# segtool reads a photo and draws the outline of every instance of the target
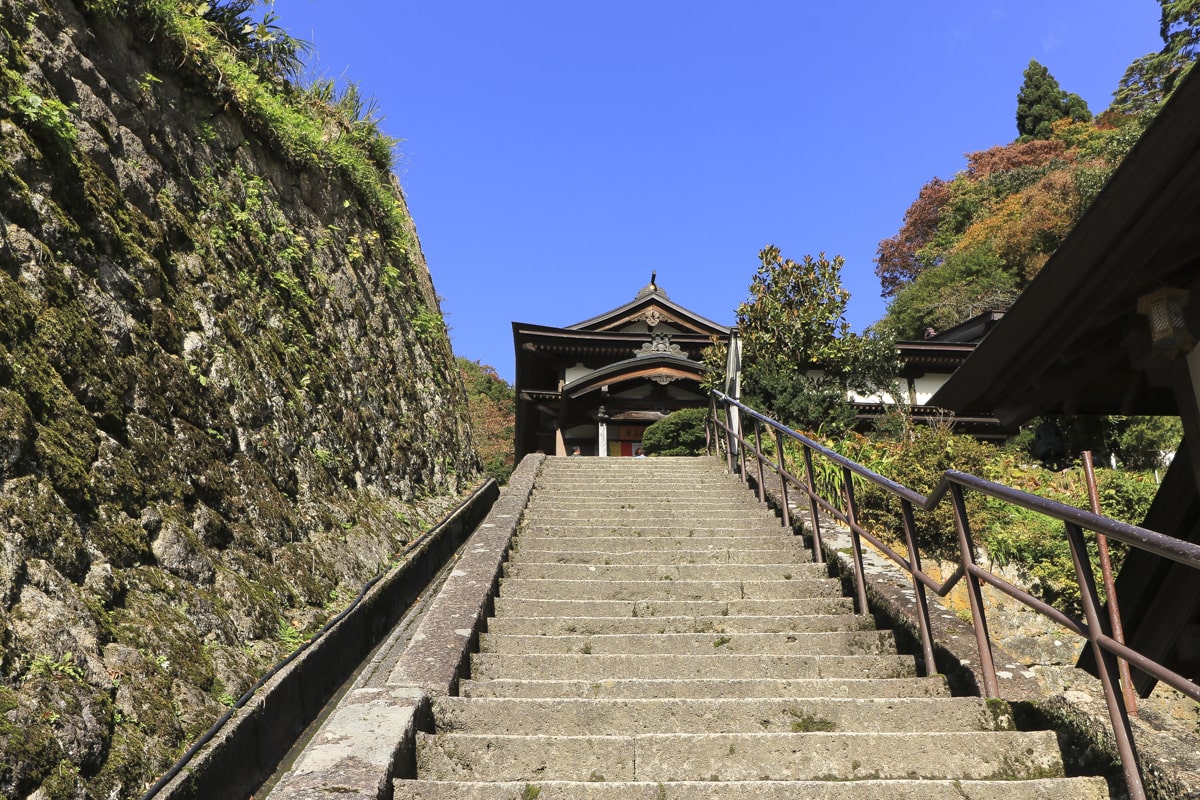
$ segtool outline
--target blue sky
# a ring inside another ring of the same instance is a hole
[[[766,0],[591,0],[458,0],[276,0],[280,26],[314,45],[309,74],[356,82],[377,101],[386,133],[402,140],[397,166],[458,354],[493,366],[510,382],[513,378],[511,321],[569,325],[631,300],[654,271],[673,301],[729,325],[755,271],[759,249],[773,242],[790,258],[823,251],[844,256],[850,323],[860,331],[885,312],[872,262],[879,240],[894,234],[921,186],[934,176],[951,177],[965,165],[963,154],[1014,140],[1016,94],[1030,58],[1043,62],[1066,90],[1081,94],[1095,113],[1104,110],[1128,62],[1159,47],[1157,0],[933,0],[843,3]]]

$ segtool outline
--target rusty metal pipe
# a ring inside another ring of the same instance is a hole
[[[852,552],[857,592],[858,612],[863,615],[869,612],[865,586],[865,571],[863,562],[862,545],[859,527],[857,521],[857,511],[854,493],[853,480],[853,474],[848,468],[843,471],[845,497],[847,505],[847,515],[850,526],[852,545]]]
[[[1118,668],[1113,653],[1099,645],[1099,638],[1110,634],[1099,611],[1100,604],[1082,527],[1071,522],[1064,522],[1081,594],[1081,600],[1086,620],[1089,643],[1092,648],[1108,709],[1115,741],[1121,760],[1130,800],[1145,800],[1146,795],[1141,776],[1129,718],[1118,683]]]
[[[1107,601],[1108,615],[1114,638],[1123,645],[1125,640],[1117,593],[1112,568],[1107,537],[1102,533],[1096,532],[1097,545],[1102,575]],[[1131,714],[1137,716],[1137,699],[1128,662],[1124,659],[1118,659],[1118,664],[1121,686],[1126,707]],[[1082,452],[1084,471],[1088,490],[1090,509],[1095,514],[1100,515],[1101,511],[1097,485],[1091,451]]]

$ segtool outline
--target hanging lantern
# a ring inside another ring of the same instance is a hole
[[[1193,348],[1194,341],[1187,327],[1184,309],[1189,297],[1188,290],[1164,287],[1142,296],[1138,299],[1137,312],[1147,317],[1150,326],[1152,347],[1155,351],[1169,355],[1175,355],[1189,352]]]

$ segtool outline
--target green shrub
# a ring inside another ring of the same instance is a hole
[[[863,438],[840,447],[847,455],[883,476],[922,494],[929,494],[939,482],[944,472],[950,468],[980,476],[996,449],[967,436],[956,435],[941,427],[915,426],[907,438],[888,442]],[[868,530],[894,542],[903,542],[903,519],[900,501],[894,495],[866,481],[856,481],[856,492],[860,521]],[[958,560],[958,542],[952,504],[946,499],[931,513],[916,508],[914,515],[916,541],[922,553]],[[983,498],[977,494],[966,493],[968,515],[974,521],[983,511]]]
[[[646,455],[673,456],[692,456],[701,454],[706,446],[705,423],[708,412],[707,408],[692,408],[679,410],[647,427],[643,435],[642,445]]]

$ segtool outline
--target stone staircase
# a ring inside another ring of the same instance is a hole
[[[951,696],[942,676],[918,677],[913,656],[898,654],[891,632],[876,630],[870,616],[857,615],[837,583],[718,462],[708,459],[547,458],[521,526],[494,611],[459,696],[433,700],[434,733],[417,735],[417,779],[395,781],[395,798],[475,800],[581,798],[695,800],[726,797],[907,800],[1090,799],[1110,797],[1106,781],[1089,777],[1067,778],[1054,732],[1015,730],[1006,704]]]

